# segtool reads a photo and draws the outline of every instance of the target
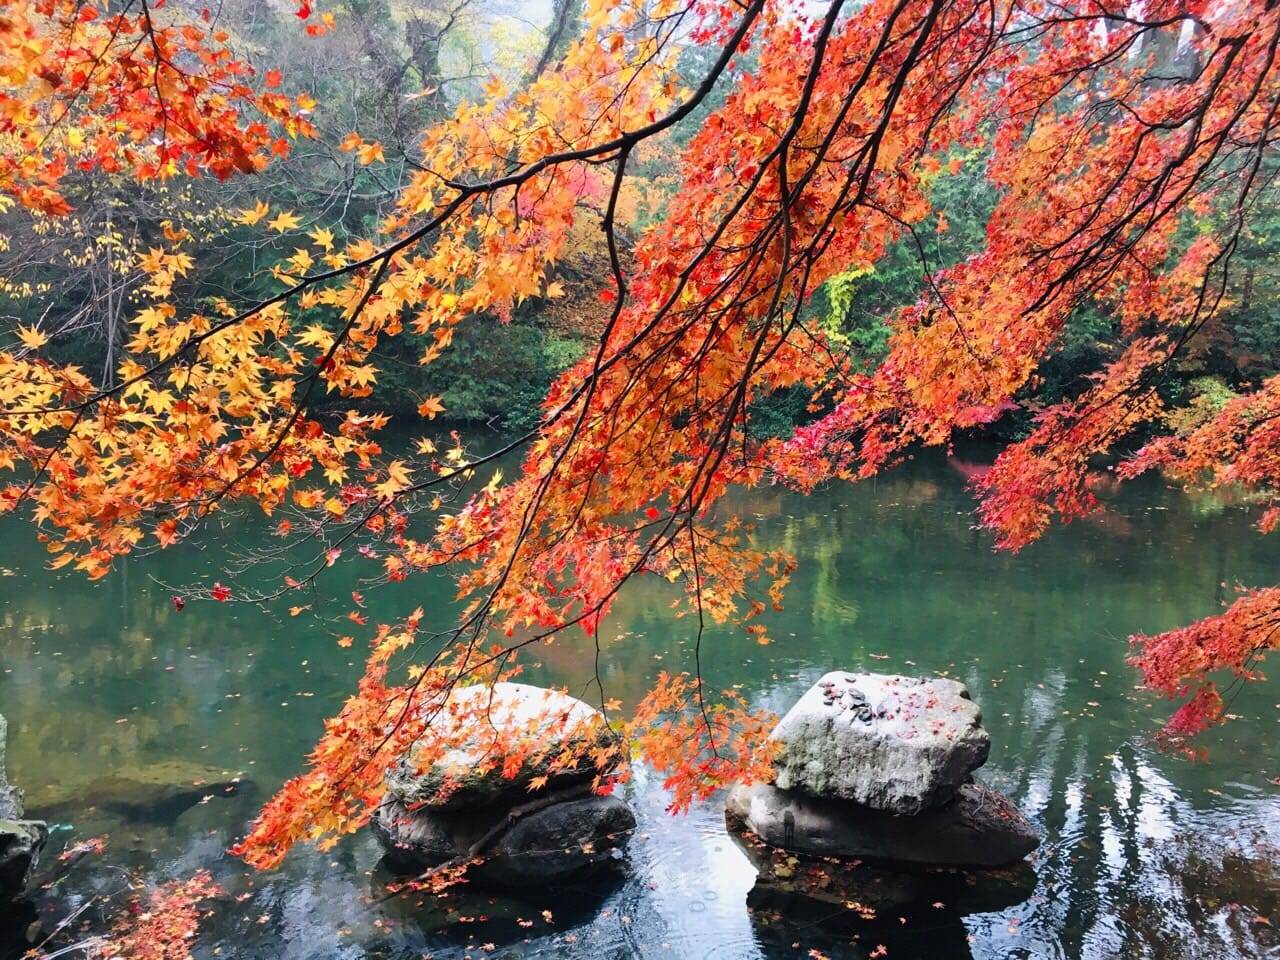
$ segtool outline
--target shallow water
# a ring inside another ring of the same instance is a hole
[[[1153,482],[1122,491],[1103,517],[1061,529],[1017,556],[992,553],[988,536],[974,531],[963,463],[924,458],[878,481],[801,498],[766,489],[739,498],[737,508],[757,521],[760,542],[793,550],[802,562],[765,648],[734,631],[714,631],[704,640],[703,667],[713,685],[739,684],[752,703],[781,712],[821,673],[838,668],[945,674],[964,679],[983,708],[994,746],[982,778],[1011,795],[1044,833],[1029,889],[985,901],[969,877],[920,878],[872,923],[857,921],[843,904],[796,900],[763,883],[714,802],[678,819],[665,816],[663,790],[640,770],[629,791],[641,819],[626,875],[516,901],[463,889],[437,904],[385,897],[376,843],[362,834],[327,852],[300,850],[276,873],[253,876],[224,854],[265,796],[293,772],[358,675],[357,649],[337,646],[361,567],[339,563],[313,597],[290,596],[268,608],[191,602],[179,613],[170,602],[174,587],[216,577],[225,555],[217,545],[131,561],[98,585],[48,572],[28,529],[11,522],[1,528],[9,547],[0,582],[0,709],[10,722],[9,772],[28,792],[28,807],[54,821],[54,852],[77,839],[106,834],[108,852],[81,864],[40,906],[45,930],[96,894],[119,887],[123,868],[166,879],[209,867],[228,892],[205,927],[198,956],[295,958],[626,957],[712,958],[865,957],[883,944],[891,957],[1259,957],[1280,955],[1280,797],[1276,689],[1256,684],[1230,702],[1238,719],[1207,739],[1207,764],[1160,753],[1149,739],[1171,707],[1135,689],[1136,676],[1124,661],[1130,632],[1160,630],[1215,611],[1237,583],[1274,583],[1278,541],[1256,536],[1243,509],[1186,497]],[[625,593],[602,631],[607,694],[632,704],[659,670],[689,668],[691,625],[668,616],[664,587],[639,583]],[[565,684],[580,694],[592,673],[591,643],[578,635],[540,649],[525,678]],[[368,593],[370,620],[397,618],[421,602],[431,617],[448,615],[448,584],[420,579]],[[253,525],[231,524],[225,543],[254,546]],[[851,873],[852,888],[884,880]]]

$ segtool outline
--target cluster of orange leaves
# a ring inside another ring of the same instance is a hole
[[[663,786],[672,794],[669,809],[676,813],[687,809],[693,802],[707,799],[717,790],[740,782],[772,781],[776,744],[768,738],[777,718],[751,711],[740,694],[733,690],[722,691],[719,699],[704,705],[701,680],[686,674],[671,675],[664,672],[628,721],[627,728],[633,749],[664,778]]]
[[[981,426],[1035,397],[1037,367],[1057,350],[1068,319],[1081,304],[1100,303],[1118,318],[1130,345],[1082,395],[1038,411],[1032,435],[1004,450],[992,470],[976,481],[982,521],[1002,546],[1018,550],[1038,538],[1055,518],[1067,522],[1100,508],[1092,489],[1097,458],[1164,414],[1156,389],[1172,357],[1221,306],[1227,266],[1273,123],[1280,82],[1274,56],[1280,20],[1263,4],[1155,3],[1136,22],[1100,24],[1087,5],[1062,16],[1040,11],[1051,33],[1036,55],[1002,60],[999,95],[969,102],[972,125],[994,124],[989,175],[1002,192],[982,252],[930,278],[936,292],[896,316],[888,358],[873,372],[854,377],[833,410],[781,446],[782,474],[805,489],[831,476],[869,477],[914,445],[947,443],[955,431]],[[1220,705],[1210,674],[1224,669],[1252,677],[1255,660],[1277,641],[1258,608],[1276,599],[1263,590],[1224,615],[1158,638],[1134,638],[1135,660],[1153,687],[1173,697],[1200,691],[1174,721],[1182,734],[1218,718]],[[1276,385],[1268,382],[1185,435],[1155,442],[1117,473],[1122,479],[1157,465],[1187,482],[1242,486],[1273,498],[1280,437],[1266,412],[1275,405]],[[1177,83],[1152,83],[1153,47],[1164,30],[1187,41],[1188,76]],[[1223,229],[1205,231],[1186,248],[1178,248],[1175,234],[1188,217],[1207,218],[1216,208],[1228,211]],[[1279,515],[1272,507],[1259,525],[1266,533]]]

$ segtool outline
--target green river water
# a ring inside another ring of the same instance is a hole
[[[275,873],[254,875],[225,854],[266,795],[292,774],[359,674],[359,656],[334,642],[362,565],[340,563],[322,580],[304,615],[289,616],[297,594],[268,607],[191,601],[181,613],[171,603],[173,586],[214,580],[228,551],[266,543],[255,522],[232,523],[217,542],[130,561],[100,583],[48,572],[29,528],[9,520],[0,587],[0,711],[8,717],[10,777],[26,789],[31,814],[47,816],[55,829],[49,855],[86,836],[107,835],[109,848],[37,901],[44,929],[122,883],[125,870],[162,880],[210,868],[227,892],[203,932],[196,956],[271,958],[651,957],[702,958],[864,957],[882,943],[889,958],[1280,957],[1280,746],[1276,687],[1254,684],[1230,702],[1236,720],[1206,738],[1207,763],[1160,752],[1150,739],[1171,707],[1142,692],[1125,660],[1129,633],[1165,629],[1215,611],[1236,585],[1275,582],[1278,543],[1255,534],[1246,509],[1172,492],[1154,480],[1117,493],[1105,515],[1062,528],[1017,556],[993,553],[988,536],[974,530],[964,463],[924,457],[877,481],[801,498],[771,489],[744,494],[734,506],[756,520],[761,544],[792,549],[801,561],[783,613],[770,615],[771,647],[733,631],[713,631],[704,642],[704,670],[713,686],[738,684],[752,703],[782,713],[819,674],[838,668],[945,674],[966,681],[983,710],[994,748],[981,777],[1013,797],[1045,837],[1027,897],[990,911],[957,914],[947,906],[912,903],[861,932],[837,911],[790,909],[760,896],[752,863],[725,829],[721,804],[709,803],[682,818],[667,817],[663,789],[640,769],[627,791],[641,820],[624,875],[514,900],[463,889],[438,904],[385,898],[374,838],[359,834],[326,853],[302,849]],[[630,586],[605,624],[602,672],[608,694],[633,704],[659,670],[691,667],[691,624],[670,618],[664,584]],[[537,650],[525,679],[562,684],[581,694],[593,671],[591,641],[578,634]],[[443,580],[418,579],[368,592],[369,620],[396,619],[421,602],[429,616],[448,617],[451,591]],[[215,784],[241,778],[234,794]]]

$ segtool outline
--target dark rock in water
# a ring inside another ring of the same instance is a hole
[[[400,801],[387,799],[379,808],[372,821],[372,830],[387,851],[386,861],[389,866],[403,873],[438,865],[461,855],[499,819],[499,815],[479,816],[475,812],[411,811]]]
[[[511,826],[480,853],[483,861],[468,874],[476,881],[493,885],[518,888],[562,880],[619,859],[621,848],[637,824],[629,806],[619,798],[590,796],[556,803],[512,820]],[[427,810],[409,811],[402,803],[395,800],[384,805],[374,819],[374,831],[388,851],[387,866],[403,872],[417,872],[466,855],[473,846],[509,817],[509,810],[491,808],[470,812]]]
[[[491,884],[466,883],[451,888],[444,898],[403,889],[404,874],[385,859],[378,864],[370,878],[370,894],[376,910],[398,927],[408,924],[422,932],[427,953],[476,956],[476,943],[491,942],[498,948],[494,956],[511,956],[506,947],[529,942],[529,920],[547,909],[553,913],[556,930],[588,929],[608,900],[625,884],[625,871],[605,867],[558,882],[541,883],[522,888],[497,889]],[[605,949],[598,956],[621,960],[621,955]]]
[[[791,851],[817,855],[864,858],[905,863],[981,867],[1000,867],[1020,862],[1039,845],[1035,829],[1006,797],[981,785],[972,782],[963,786],[950,804],[911,816],[901,816],[842,800],[819,799],[765,784],[733,788],[726,802],[727,813],[741,820],[749,829],[768,844]]]
[[[4,717],[0,714],[0,904],[7,904],[22,893],[38,860],[39,854],[47,842],[48,830],[44,822],[23,819],[23,796],[20,790],[10,785],[5,778],[7,724]]]
[[[784,716],[771,735],[779,745],[776,786],[823,798],[848,800],[898,814],[914,814],[946,803],[989,755],[990,739],[982,724],[981,713],[963,684],[953,680],[837,671],[824,675]]]
[[[0,957],[9,960],[39,956],[32,949],[44,936],[39,921],[39,916],[36,905],[27,900],[17,900],[10,902],[0,902]]]
[[[38,821],[2,819],[0,823],[0,905],[19,896],[26,886],[40,854],[48,839],[48,831],[45,823]]]
[[[556,804],[519,820],[498,842],[492,856],[479,867],[477,875],[483,879],[509,886],[525,886],[561,879],[619,859],[621,849],[636,827],[635,815],[624,801],[612,796],[587,798]]]
[[[866,953],[883,944],[889,957],[936,958],[943,960],[962,960],[971,956],[964,916],[1005,910],[1025,901],[1035,892],[1036,874],[1026,862],[1011,868],[971,871],[955,868],[889,868],[855,860],[835,861],[790,853],[763,843],[731,814],[728,818],[730,834],[757,871],[757,878],[746,899],[757,941],[768,956],[792,956],[797,926],[804,928],[806,946],[845,952],[851,940],[863,944]]]
[[[547,791],[591,781],[600,772],[588,765],[558,770],[552,763],[558,754],[613,741],[614,736],[600,712],[584,702],[561,692],[525,684],[505,682],[455,689],[449,702],[483,715],[483,722],[475,722],[475,735],[462,747],[448,752],[442,761],[421,772],[412,752],[387,771],[388,797],[416,809],[465,810],[481,806],[515,805],[529,798],[531,782],[540,777]],[[513,777],[506,777],[498,765],[484,762],[495,740],[495,730],[522,731],[533,725],[549,729],[550,747],[542,760],[529,759]],[[442,713],[431,721],[442,733],[453,724],[473,722],[475,718]]]

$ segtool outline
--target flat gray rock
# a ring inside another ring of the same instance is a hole
[[[847,801],[816,798],[765,784],[735,787],[728,795],[725,811],[770,846],[811,855],[861,858],[936,866],[1003,867],[1018,863],[1038,847],[1039,839],[1034,828],[1005,796],[972,782],[961,787],[951,804],[911,816],[900,816]]]
[[[872,808],[900,814],[915,814],[947,803],[973,771],[987,761],[991,740],[982,725],[981,713],[964,685],[954,680],[839,671],[826,674],[783,717],[771,735],[780,745],[775,783],[779,788],[803,792],[819,798],[851,800]]]
[[[531,797],[530,785],[535,778],[546,777],[542,790],[551,790],[592,780],[599,771],[587,763],[570,768],[558,768],[554,760],[564,749],[611,742],[613,737],[601,713],[586,703],[559,691],[518,683],[496,683],[492,688],[482,685],[458,689],[452,694],[453,702],[475,706],[482,718],[468,718],[476,732],[463,746],[446,754],[442,761],[422,771],[412,752],[393,766],[387,774],[388,798],[413,808],[451,810],[519,803]],[[532,726],[551,729],[544,757],[525,763],[513,777],[505,777],[500,767],[489,763],[500,731],[524,731]],[[459,722],[452,714],[442,713],[432,722],[447,725]]]

